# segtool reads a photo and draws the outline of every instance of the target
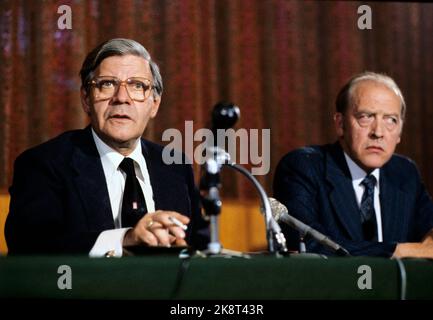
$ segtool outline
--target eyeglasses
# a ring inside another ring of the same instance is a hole
[[[94,89],[93,93],[96,100],[105,100],[110,99],[118,92],[120,85],[125,85],[127,92],[129,96],[132,100],[141,102],[148,98],[153,88],[151,80],[145,78],[137,77],[132,77],[127,79],[123,81],[115,77],[106,76],[102,76],[93,79],[89,82]]]

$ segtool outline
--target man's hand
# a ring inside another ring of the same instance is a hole
[[[397,245],[393,255],[393,257],[398,258],[406,258],[410,257],[415,258],[426,258],[433,259],[433,230],[430,231],[424,238],[422,242],[416,243],[401,243]]]
[[[185,216],[173,211],[163,211],[159,210],[155,212],[148,213],[138,222],[134,228],[127,231],[123,241],[123,246],[137,245],[160,246],[169,247],[173,245],[180,246],[188,245],[185,240],[185,233],[183,229],[175,224],[170,220],[170,216],[175,218],[185,225],[189,223],[190,219]]]

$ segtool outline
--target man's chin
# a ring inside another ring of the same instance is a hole
[[[117,148],[130,148],[130,147],[135,145],[135,143],[140,136],[142,136],[136,133],[128,131],[118,130],[112,130],[114,131],[109,131],[103,132],[103,140],[109,145],[114,146]]]
[[[108,129],[109,130],[105,130],[104,134],[108,137],[117,142],[127,142],[131,140],[135,140],[140,136],[138,132],[135,128],[131,128],[131,126],[123,125],[119,125],[115,126],[112,126],[106,129]]]
[[[389,159],[390,158],[385,158],[381,156],[377,155],[370,155],[364,158],[362,162],[364,169],[373,170],[377,168],[381,168]]]
[[[119,146],[128,147],[132,145],[137,141],[138,137],[134,135],[135,136],[129,135],[125,135],[127,136],[111,136],[111,140]]]

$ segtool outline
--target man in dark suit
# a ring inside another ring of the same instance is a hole
[[[208,225],[201,217],[198,195],[195,185],[191,166],[186,164],[166,164],[163,158],[162,147],[141,138],[149,120],[156,116],[161,100],[163,86],[158,67],[142,45],[130,39],[112,39],[96,47],[86,58],[80,72],[82,83],[81,94],[83,110],[90,116],[91,125],[84,129],[67,132],[43,144],[28,150],[19,156],[15,162],[13,183],[10,189],[11,198],[10,209],[5,228],[5,234],[10,254],[23,253],[87,253],[91,256],[122,256],[124,246],[140,245],[169,247],[189,245],[199,248],[205,247],[208,241]]]
[[[341,90],[336,100],[337,111],[334,117],[335,126],[339,141],[330,145],[306,147],[290,152],[282,158],[275,173],[274,188],[275,197],[285,205],[291,214],[329,237],[344,247],[353,255],[360,255],[406,257],[433,257],[433,203],[422,182],[415,164],[407,158],[394,153],[396,145],[400,142],[406,108],[404,99],[399,88],[390,77],[372,72],[366,72],[353,77]],[[311,239],[306,239],[307,251],[326,254],[333,254],[330,250]],[[292,230],[286,229],[289,244],[295,250],[299,243],[299,235]]]

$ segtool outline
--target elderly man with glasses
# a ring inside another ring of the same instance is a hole
[[[186,164],[169,165],[164,163],[162,156],[163,147],[141,138],[149,120],[156,116],[161,100],[163,86],[159,68],[142,45],[130,39],[113,39],[101,44],[88,54],[80,72],[82,84],[81,95],[83,109],[89,115],[91,125],[84,129],[67,132],[43,144],[26,151],[16,159],[13,182],[10,189],[11,201],[5,232],[10,254],[31,253],[85,253],[91,256],[122,256],[124,247],[137,245],[170,247],[191,245],[196,248],[204,248],[208,241],[208,225],[201,217],[198,194],[195,185],[191,166]]]

